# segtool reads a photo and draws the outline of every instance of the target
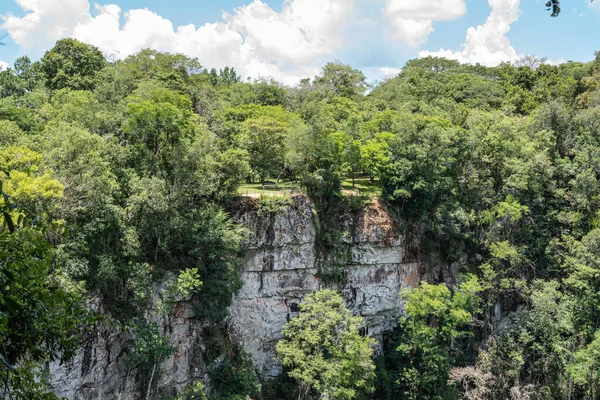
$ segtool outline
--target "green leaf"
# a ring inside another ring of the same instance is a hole
[[[11,296],[7,296],[4,301],[6,305],[10,312],[18,312],[22,307],[22,305],[15,299]]]

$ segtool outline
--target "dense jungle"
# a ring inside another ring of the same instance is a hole
[[[336,61],[325,64],[320,74],[289,88],[271,79],[245,79],[232,68],[207,69],[195,58],[145,49],[122,60],[108,60],[98,48],[73,39],[62,39],[37,62],[23,56],[0,74],[0,209],[0,395],[8,399],[57,399],[48,383],[50,362],[68,363],[76,354],[88,332],[100,326],[128,335],[124,361],[143,399],[551,399],[600,399],[600,52],[593,61],[550,65],[535,56],[489,68],[430,56],[409,61],[398,74],[370,86],[362,71]],[[307,197],[312,205],[320,250],[332,253],[339,244],[336,219],[342,212],[360,210],[376,201],[385,204],[427,280],[398,293],[404,308],[394,330],[385,333],[378,351],[375,339],[361,330],[362,320],[344,305],[344,268],[322,264],[322,290],[307,294],[283,329],[276,351],[284,372],[278,377],[261,375],[244,349],[226,334],[229,305],[240,287],[246,229],[231,218],[241,199],[254,199],[261,213],[286,212],[294,195]],[[209,383],[201,378],[168,397],[157,386],[161,362],[177,355],[164,330],[147,317],[147,306],[158,298],[157,313],[168,318],[183,301],[194,309],[194,316],[214,340],[201,357],[212,360]]]

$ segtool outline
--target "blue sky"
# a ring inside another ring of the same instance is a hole
[[[26,54],[38,59],[59,38],[70,36],[94,44],[107,54],[121,58],[148,46],[164,51],[181,52],[198,58],[207,67],[235,66],[245,78],[271,77],[291,85],[303,77],[315,75],[326,61],[340,60],[364,71],[372,82],[396,71],[409,59],[430,54],[489,65],[531,54],[546,57],[554,63],[566,60],[589,61],[600,47],[600,1],[591,4],[586,0],[562,0],[563,12],[559,18],[550,18],[542,0],[289,0],[221,0],[95,0],[2,0],[0,7],[0,34],[7,34],[5,47],[0,47],[0,63],[11,64],[17,57]]]

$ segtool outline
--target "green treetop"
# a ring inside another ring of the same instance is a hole
[[[292,319],[283,329],[283,338],[277,345],[277,353],[284,367],[291,369],[287,375],[298,380],[301,388],[300,398],[307,398],[313,389],[321,394],[323,399],[355,399],[361,394],[373,391],[374,365],[372,361],[374,338],[360,336],[359,331],[363,320],[359,317],[353,317],[350,312],[344,305],[340,295],[330,290],[324,290],[308,295],[300,306],[301,311],[298,317]]]

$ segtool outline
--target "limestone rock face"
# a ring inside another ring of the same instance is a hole
[[[275,346],[281,335],[281,328],[297,311],[297,307],[305,294],[318,290],[326,285],[319,278],[319,267],[329,260],[330,254],[320,254],[317,242],[317,230],[311,204],[305,197],[296,196],[290,209],[270,215],[261,215],[255,210],[246,211],[236,216],[237,221],[249,228],[249,234],[246,246],[246,258],[242,274],[243,286],[234,298],[230,311],[231,331],[251,355],[259,371],[265,375],[278,376],[281,372],[281,368],[275,357]],[[343,295],[347,306],[352,310],[353,314],[363,316],[368,333],[381,340],[383,332],[394,328],[403,310],[402,303],[398,295],[401,289],[417,286],[420,278],[418,261],[407,259],[404,249],[404,241],[389,214],[381,202],[376,202],[359,213],[342,215],[341,253],[347,255],[339,268],[344,277]]]
[[[137,379],[136,370],[129,370],[124,361],[126,354],[126,347],[130,337],[129,332],[119,332],[110,328],[99,328],[92,331],[85,336],[82,347],[70,363],[61,365],[57,362],[51,363],[49,367],[51,388],[58,397],[73,400],[118,400],[141,399],[140,383]],[[177,349],[174,355],[160,364],[157,384],[161,396],[176,395],[189,383],[197,379],[208,380],[202,354],[204,349],[201,336],[202,326],[191,318],[192,313],[190,307],[183,303],[179,303],[175,310],[175,315],[164,319],[153,309],[148,310],[147,317],[149,321],[156,322],[162,330],[162,334],[170,338],[171,345]],[[160,291],[160,287],[156,287],[156,292]],[[156,305],[156,296],[152,302]]]
[[[404,240],[382,203],[376,201],[360,212],[340,214],[341,235],[338,248],[331,254],[320,250],[317,238],[318,222],[308,198],[296,195],[288,208],[276,212],[261,213],[256,200],[247,198],[234,214],[234,219],[248,229],[242,274],[243,286],[234,297],[227,322],[231,334],[251,356],[258,371],[265,376],[278,376],[282,369],[275,357],[275,346],[281,335],[281,327],[298,313],[298,305],[306,294],[328,286],[320,277],[319,270],[334,260],[344,283],[341,288],[346,304],[355,315],[364,316],[367,333],[381,340],[383,332],[394,328],[404,308],[398,294],[401,289],[417,286],[420,280],[419,263],[406,255]],[[128,332],[116,332],[108,328],[99,328],[86,336],[82,347],[73,361],[66,365],[50,364],[50,382],[56,394],[69,400],[114,399],[141,399],[135,371],[129,371],[123,362],[130,336]],[[179,302],[174,316],[162,317],[155,310],[158,300],[157,294],[167,283],[156,284],[151,308],[146,313],[148,320],[156,322],[177,350],[173,356],[161,364],[158,385],[163,396],[174,395],[194,380],[201,379],[211,387],[202,355],[206,349],[202,340],[203,325],[193,318],[191,307]]]

